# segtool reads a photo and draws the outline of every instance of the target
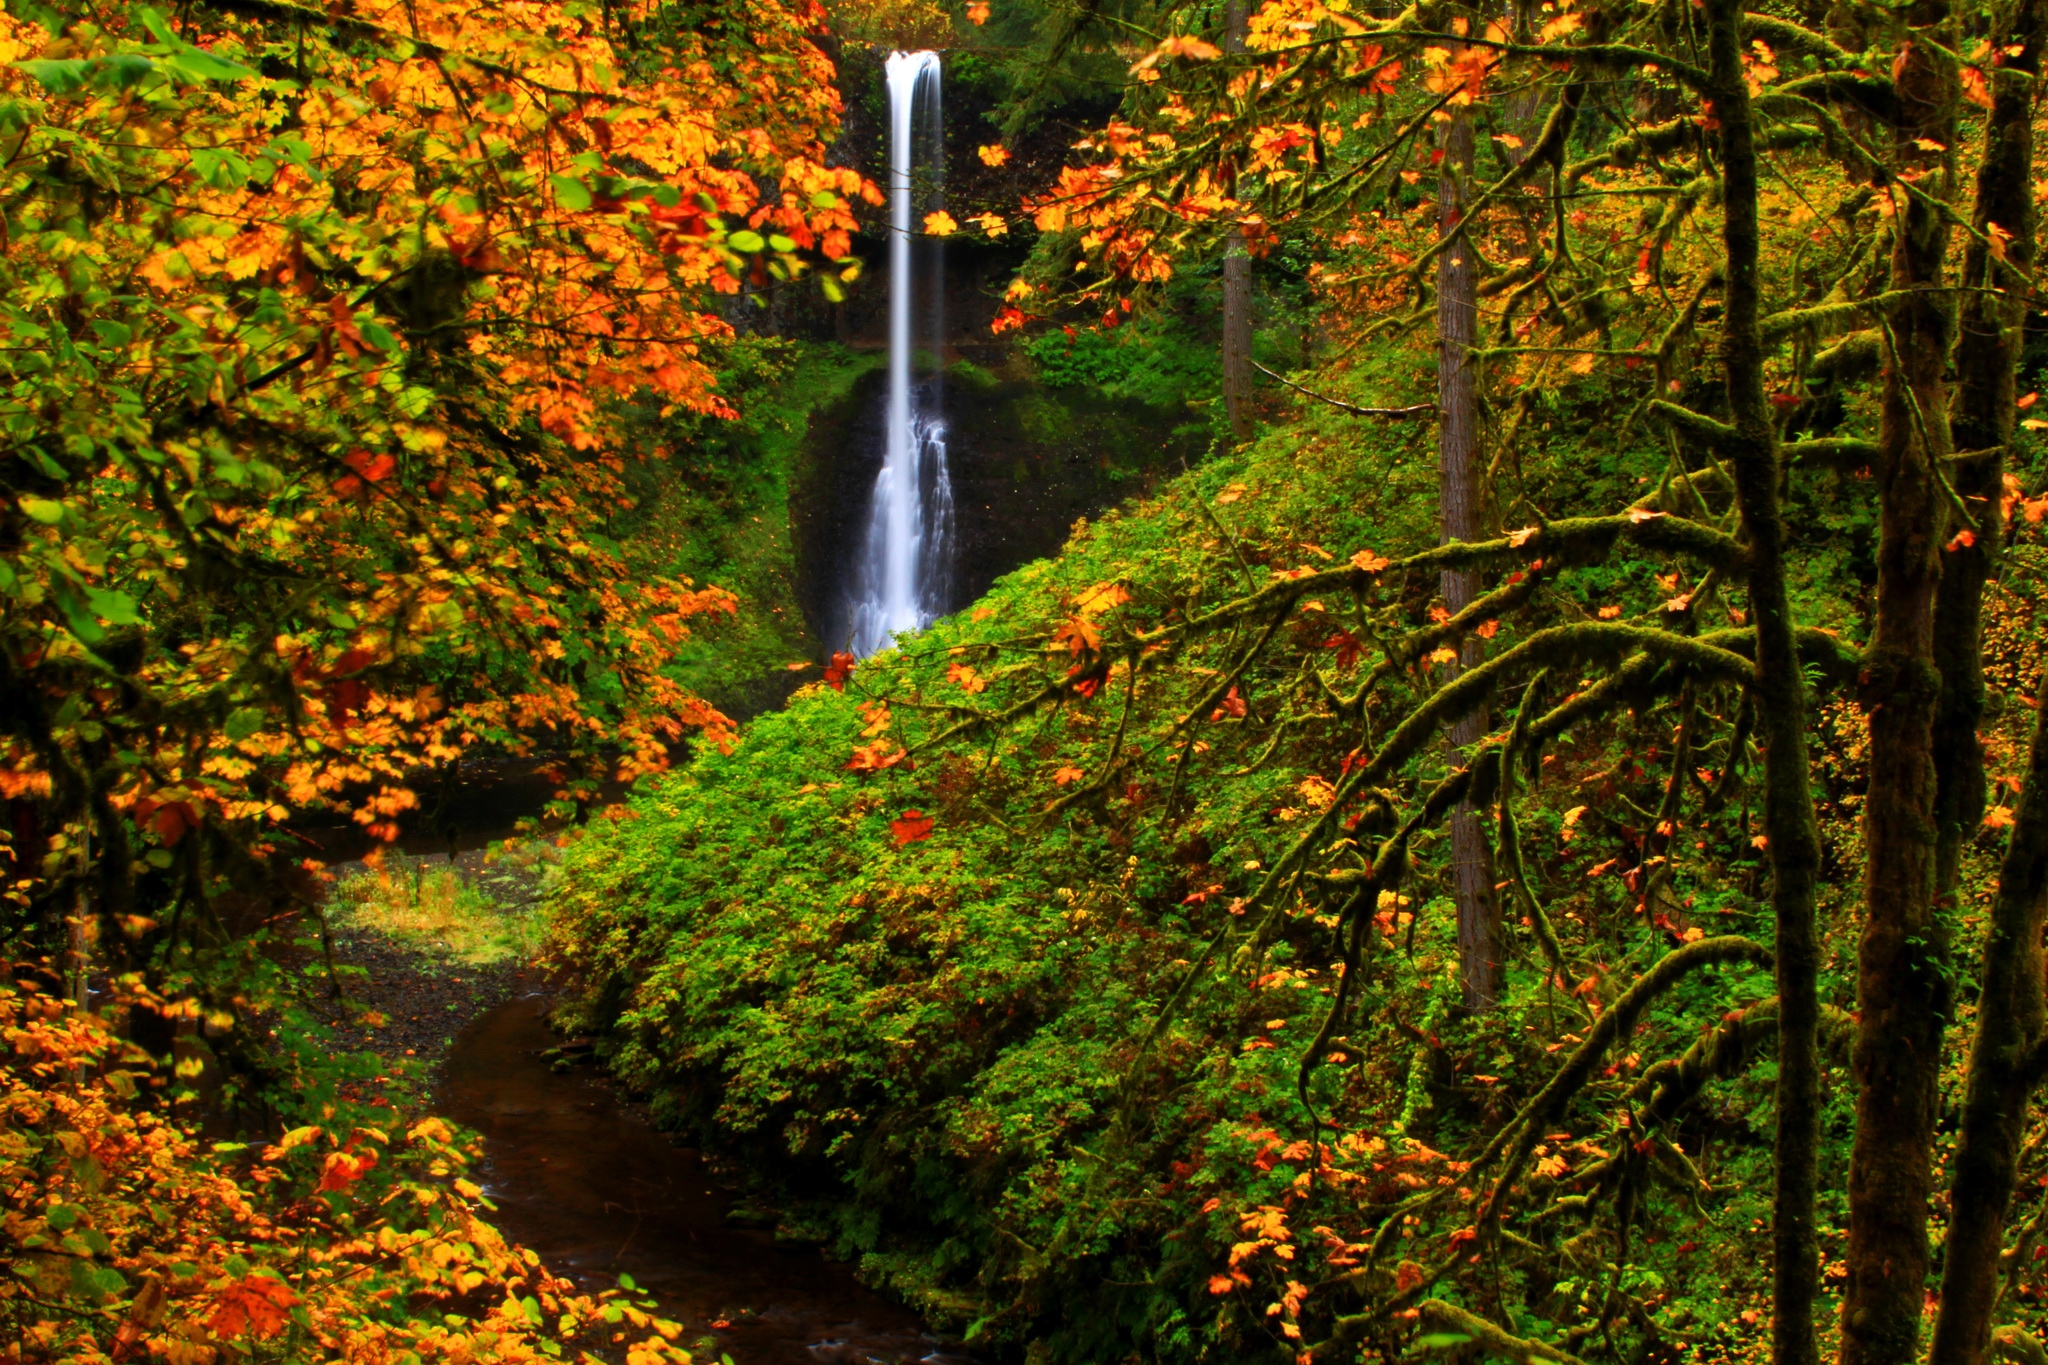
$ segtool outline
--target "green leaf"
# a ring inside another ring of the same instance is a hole
[[[827,299],[835,304],[844,301],[845,293],[838,280],[829,274],[820,274],[818,277],[822,291]]]
[[[1440,1332],[1421,1335],[1418,1339],[1419,1344],[1428,1349],[1442,1349],[1466,1343],[1474,1339],[1468,1335],[1454,1332]]]
[[[255,77],[257,73],[251,68],[226,60],[194,47],[186,46],[164,58],[163,65],[167,71],[183,78],[189,83],[212,81],[237,82]]]
[[[751,254],[761,251],[766,244],[762,236],[751,230],[742,229],[731,233],[726,242],[735,251]]]
[[[266,714],[258,707],[240,707],[229,714],[224,727],[227,738],[232,742],[238,742],[248,738],[262,729]]]
[[[581,181],[564,175],[551,175],[548,180],[553,189],[558,207],[567,212],[580,212],[590,208],[592,201],[590,189]]]
[[[134,599],[124,592],[86,587],[84,591],[87,602],[94,615],[105,619],[110,625],[127,626],[142,624],[137,604]]]
[[[154,40],[159,43],[173,47],[182,46],[182,41],[169,27],[161,13],[151,6],[141,6],[135,12],[135,16]]]
[[[22,498],[20,504],[21,510],[33,520],[46,525],[59,525],[64,519],[66,509],[62,503],[50,500],[33,498]]]
[[[796,243],[789,237],[775,233],[767,239],[769,247],[779,253],[786,253],[796,251]]]
[[[249,162],[229,149],[219,148],[193,147],[191,151],[192,162],[201,179],[216,188],[231,189],[247,181],[249,177]]]
[[[84,1212],[80,1207],[60,1204],[52,1206],[44,1216],[50,1227],[59,1231],[68,1230],[77,1224]]]
[[[15,63],[54,94],[67,95],[75,93],[84,87],[90,75],[93,63],[85,59],[73,58],[69,59],[34,59]]]
[[[156,68],[149,58],[139,53],[120,53],[99,60],[92,73],[94,84],[100,89],[127,90],[134,88],[155,72]]]

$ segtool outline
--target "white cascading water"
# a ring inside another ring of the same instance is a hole
[[[852,652],[863,658],[893,646],[895,634],[921,629],[942,612],[947,547],[952,511],[944,427],[938,404],[938,337],[933,335],[933,375],[924,385],[913,384],[912,161],[915,117],[920,107],[928,111],[936,144],[941,69],[937,52],[891,53],[886,65],[890,115],[890,288],[888,382],[884,463],[876,479],[863,556],[851,604]],[[936,287],[925,311],[936,332],[939,301]],[[937,239],[929,239],[928,249],[937,251]]]

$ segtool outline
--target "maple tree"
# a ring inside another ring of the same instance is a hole
[[[839,108],[813,5],[358,4],[319,8],[251,0],[221,7],[13,12],[0,17],[0,119],[7,126],[0,417],[10,449],[0,493],[0,791],[11,803],[16,913],[46,927],[83,895],[116,956],[140,962],[155,938],[218,939],[209,901],[219,882],[291,853],[274,826],[295,811],[338,808],[383,839],[415,805],[414,774],[479,751],[540,754],[570,785],[658,770],[686,732],[727,743],[730,723],[675,682],[669,665],[695,618],[736,609],[730,594],[676,580],[630,581],[609,525],[622,500],[626,397],[713,415],[728,411],[714,383],[724,295],[817,278],[836,291],[864,181],[821,162]]]
[[[408,1357],[509,1361],[625,1359],[636,1365],[689,1365],[677,1324],[654,1315],[644,1300],[618,1290],[586,1295],[486,1223],[463,1145],[445,1122],[425,1117],[396,1134],[374,1127],[377,1115],[334,1110],[252,1147],[222,1150],[142,1098],[166,1079],[143,1051],[57,997],[11,982],[0,986],[0,1029],[11,1054],[0,1074],[0,1112],[7,1130],[4,1281],[0,1281],[0,1339],[11,1360],[90,1362],[149,1360],[195,1365],[227,1358],[381,1363]],[[191,1003],[155,999],[137,977],[112,983],[119,1004],[177,1011]]]

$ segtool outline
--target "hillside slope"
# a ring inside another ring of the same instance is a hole
[[[751,723],[734,753],[704,755],[575,848],[554,907],[554,949],[585,985],[572,1022],[600,1033],[611,1068],[693,1138],[752,1156],[803,1229],[988,1350],[1046,1361],[1290,1358],[1312,1343],[1390,1354],[1413,1342],[1414,1300],[1428,1282],[1439,1327],[1467,1301],[1571,1351],[1625,1330],[1645,1350],[1740,1358],[1757,1349],[1770,1108],[1769,1059],[1750,1065],[1772,1019],[1760,866],[1744,777],[1753,759],[1731,687],[1708,679],[1678,697],[1575,682],[1574,659],[1628,646],[1630,625],[1686,610],[1654,547],[1691,525],[1661,512],[1661,451],[1620,446],[1593,462],[1558,462],[1522,491],[1539,505],[1637,510],[1547,525],[1495,543],[1498,586],[1528,600],[1514,619],[1444,621],[1431,560],[1434,471],[1428,432],[1304,404],[1290,425],[1181,477],[1160,496],[1077,528],[1063,555],[1013,572],[976,606]],[[1511,937],[1504,1006],[1464,1015],[1443,850],[1421,817],[1469,776],[1405,717],[1439,682],[1460,630],[1499,657],[1561,625],[1584,640],[1496,694],[1493,727],[1538,742],[1527,772],[1479,794],[1496,837]],[[1540,1211],[1508,1225],[1530,1250],[1509,1287],[1402,1254],[1474,1221],[1487,1135],[1541,1113],[1510,1197]],[[1862,496],[1851,487],[1815,492],[1802,568],[1816,678],[1848,658],[1836,532]],[[1335,931],[1368,862],[1398,832],[1408,879]],[[1349,382],[1389,402],[1420,384],[1418,357],[1396,357]],[[1705,594],[1691,623],[1708,654],[1744,647]],[[1857,725],[1829,710],[1840,789],[1853,787]],[[1694,713],[1734,726],[1734,736],[1688,748]],[[1853,808],[1837,804],[1830,840],[1853,840]],[[1854,992],[1837,969],[1827,998],[1847,1007]],[[1371,786],[1347,792],[1347,774],[1371,764]]]

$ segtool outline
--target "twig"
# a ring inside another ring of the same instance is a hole
[[[1289,380],[1252,360],[1253,368],[1291,389],[1356,416],[1387,418],[1413,418],[1437,412],[1437,405],[1433,402],[1397,408],[1363,407],[1315,392]]]

